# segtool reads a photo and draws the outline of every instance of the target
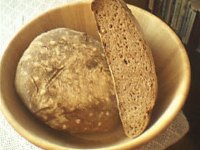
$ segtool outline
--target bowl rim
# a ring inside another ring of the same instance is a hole
[[[95,148],[101,150],[106,149],[114,150],[119,149],[129,149],[133,147],[137,147],[148,142],[150,140],[151,140],[161,133],[162,131],[168,127],[170,123],[174,120],[176,116],[181,110],[186,100],[189,91],[191,79],[191,75],[189,59],[185,48],[180,40],[172,29],[164,22],[159,18],[147,11],[141,8],[131,5],[128,4],[128,7],[132,9],[137,9],[142,12],[153,17],[159,21],[163,26],[165,26],[168,31],[173,39],[177,42],[182,50],[181,54],[184,61],[183,66],[184,64],[184,68],[183,79],[177,89],[176,93],[178,93],[182,92],[183,94],[181,95],[175,94],[173,102],[171,103],[167,109],[162,115],[156,122],[156,123],[142,134],[136,138],[134,138],[134,143],[132,140],[124,143],[122,143],[119,145],[110,146],[103,148]],[[0,94],[0,103],[1,101],[0,109],[6,119],[9,123],[19,134],[30,142],[39,147],[46,149],[61,149],[59,150],[74,149],[74,150],[77,148],[64,148],[51,143],[29,133],[30,132],[25,130],[19,125],[21,124],[16,123],[10,112],[4,107],[2,94]],[[73,6],[81,4],[88,4],[92,1],[90,0],[82,1],[78,0],[80,1],[75,1],[69,2],[60,6],[55,7],[44,12],[33,18],[28,22],[21,27],[11,39],[8,45],[2,52],[0,55],[0,62],[1,60],[0,69],[0,77],[1,79],[2,66],[2,62],[4,58],[6,52],[9,47],[11,47],[12,43],[20,33],[24,31],[27,26],[28,26],[36,20],[43,16],[47,15],[49,12],[57,10],[64,8],[68,6]],[[0,89],[0,93],[2,93],[2,86]],[[176,107],[175,109],[174,107],[174,102]]]

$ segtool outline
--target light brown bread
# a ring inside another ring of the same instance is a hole
[[[136,20],[126,5],[122,0],[94,0],[91,7],[94,13],[95,17],[101,40],[103,44],[105,51],[106,56],[112,75],[115,86],[117,97],[120,116],[123,126],[125,132],[128,137],[133,137],[137,136],[143,132],[147,126],[150,118],[150,114],[153,108],[156,99],[157,89],[157,80],[154,63],[151,51],[144,40],[142,36],[141,30]]]
[[[81,32],[77,32],[66,28],[58,28],[60,29],[55,29],[42,34],[34,39],[24,53],[19,62],[16,73],[16,78],[15,83],[17,92],[30,111],[34,114],[41,120],[51,127],[58,130],[67,131],[73,133],[83,133],[104,132],[115,129],[115,127],[120,123],[113,83],[103,50],[101,44],[86,34]]]

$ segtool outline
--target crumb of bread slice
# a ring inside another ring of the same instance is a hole
[[[94,13],[95,18],[99,33],[110,69],[112,76],[114,84],[117,97],[119,113],[125,134],[129,137],[135,137],[141,134],[146,128],[149,122],[150,118],[150,114],[153,108],[156,99],[157,91],[157,80],[154,63],[150,48],[148,46],[142,36],[142,32],[139,25],[137,21],[128,8],[125,3],[121,0],[94,0],[91,6]]]

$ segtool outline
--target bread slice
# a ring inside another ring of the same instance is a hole
[[[150,48],[147,45],[142,36],[141,30],[135,18],[124,2],[121,0],[94,0],[91,6],[93,10],[101,40],[103,44],[106,56],[110,69],[114,83],[115,87],[115,91],[117,96],[119,113],[125,133],[129,137],[133,137],[137,136],[143,132],[147,126],[150,118],[150,114],[154,105],[156,99],[157,91],[157,80],[154,63]]]

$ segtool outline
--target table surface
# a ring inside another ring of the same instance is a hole
[[[52,7],[58,6],[71,1],[76,1],[74,0],[0,0],[0,54],[2,54],[2,52],[6,47],[8,44],[10,40],[21,27],[31,19]],[[9,124],[6,120],[2,113],[0,111],[0,150],[39,150],[41,149],[37,147],[28,142],[28,141],[19,135]]]

